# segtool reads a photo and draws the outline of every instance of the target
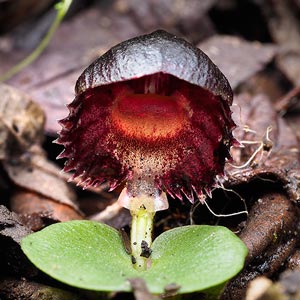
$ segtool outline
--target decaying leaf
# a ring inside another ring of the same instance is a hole
[[[44,113],[40,107],[28,96],[9,86],[4,84],[0,84],[0,160],[4,160],[13,155],[23,153],[34,143],[40,143],[43,138],[43,132],[45,117]]]
[[[236,95],[234,117],[238,126],[234,134],[241,142],[245,141],[243,148],[232,149],[233,160],[226,168],[227,180],[222,182],[225,188],[237,189],[250,186],[256,188],[256,181],[272,181],[272,187],[279,193],[271,193],[261,190],[262,195],[259,199],[255,197],[258,193],[247,190],[247,200],[251,199],[248,217],[241,232],[241,237],[249,248],[248,265],[244,273],[229,285],[227,292],[232,292],[227,299],[240,299],[246,285],[251,279],[261,274],[276,276],[284,267],[299,268],[300,264],[299,237],[299,230],[297,226],[298,210],[294,202],[300,199],[300,184],[299,143],[300,131],[299,110],[289,117],[289,127],[284,119],[279,118],[277,112],[285,109],[274,110],[274,100],[282,95],[284,83],[282,77],[286,76],[289,84],[288,89],[292,88],[292,82],[299,86],[299,49],[300,35],[298,15],[299,9],[299,1],[290,0],[286,1],[247,1],[268,9],[264,19],[269,25],[271,38],[277,46],[246,41],[236,37],[216,36],[207,40],[199,45],[221,69],[228,78],[236,92],[240,92],[250,77],[253,86],[258,86],[258,79],[267,64],[275,58],[275,64],[270,65],[264,74],[272,84],[269,89],[273,94],[257,89],[250,95],[244,94]],[[82,67],[109,47],[119,41],[138,34],[143,26],[149,29],[157,24],[173,28],[180,33],[186,32],[189,38],[196,42],[199,37],[207,36],[216,30],[207,12],[216,0],[193,1],[193,6],[185,7],[186,12],[180,9],[180,5],[186,1],[177,1],[173,7],[160,3],[155,7],[156,1],[149,1],[142,4],[136,0],[115,1],[114,9],[119,11],[108,13],[92,8],[63,24],[47,50],[40,59],[14,78],[10,82],[34,96],[45,109],[47,116],[47,131],[53,134],[60,129],[56,120],[62,118],[66,112],[65,103],[73,98],[73,85]],[[75,196],[65,182],[66,176],[60,173],[58,168],[47,160],[45,154],[37,154],[33,148],[39,148],[43,134],[43,126],[44,118],[29,98],[18,95],[10,87],[0,85],[0,159],[3,164],[2,172],[8,174],[14,190],[11,200],[11,208],[24,216],[31,228],[38,229],[48,221],[63,220],[80,217],[77,206],[74,202]],[[27,234],[28,228],[12,218],[10,213],[0,208],[0,239],[11,240],[15,245],[23,234]],[[11,49],[6,53],[0,53],[0,72],[10,67],[25,54]],[[122,212],[113,217],[109,207],[103,213],[109,215],[108,222],[117,227],[127,225],[130,217]],[[167,215],[181,225],[188,221],[180,206],[180,216]],[[91,215],[96,209],[101,210],[113,200],[102,201],[102,206],[96,207],[97,201],[90,199],[93,204],[89,209]],[[134,284],[141,284],[137,281],[132,283],[133,289],[137,296],[141,298],[148,294],[146,289],[135,288]],[[275,66],[282,75],[278,81],[274,80]],[[0,248],[0,253],[12,251],[11,245]],[[20,282],[12,286],[21,292],[23,286]],[[7,262],[14,262],[15,249]],[[72,50],[68,56],[62,55],[66,48]],[[203,11],[198,9],[197,14],[193,14],[194,8],[203,6]],[[224,1],[224,6],[229,5],[239,1]],[[155,14],[149,15],[151,3]],[[86,199],[81,199],[83,206],[88,205]],[[19,234],[13,236],[15,228]],[[279,91],[274,93],[275,85]],[[297,4],[298,10],[292,10]],[[195,30],[194,24],[199,24]],[[274,75],[269,77],[269,71]],[[76,31],[76,35],[70,34]]]
[[[244,230],[241,232],[240,237],[246,245],[249,251],[247,259],[247,263],[256,259],[262,253],[266,253],[267,249],[274,248],[275,244],[281,243],[283,240],[287,241],[296,236],[298,215],[298,211],[294,209],[294,203],[293,203],[283,195],[273,193],[265,196],[258,200],[251,209]],[[274,272],[271,267],[270,261],[269,262],[268,272]],[[262,256],[261,259],[263,263],[266,258]],[[269,256],[267,260],[270,260]]]
[[[25,190],[17,190],[12,196],[10,200],[10,204],[12,211],[19,214],[26,225],[34,231],[39,230],[50,223],[82,219],[82,215],[77,212],[74,208],[68,205],[60,203],[51,199],[40,194]]]
[[[47,160],[46,155],[41,149],[41,145],[44,135],[44,130],[45,116],[43,110],[25,94],[7,85],[1,84],[0,87],[0,161],[10,180],[17,186],[34,194],[35,193],[47,199],[57,202],[52,208],[58,209],[58,206],[68,206],[70,210],[73,210],[75,215],[78,214],[78,208],[75,202],[75,194],[66,183],[66,179],[60,175],[60,168]],[[60,214],[56,220],[64,219]],[[26,197],[28,201],[31,201],[30,197]]]
[[[237,148],[232,151],[234,163],[226,165],[226,171],[228,178],[225,184],[228,186],[236,185],[245,182],[249,182],[256,178],[275,177],[285,189],[293,201],[298,201],[300,198],[300,170],[298,140],[295,134],[282,118],[278,117],[272,104],[266,95],[258,95],[255,97],[243,94],[235,98],[236,107],[233,116],[235,121],[238,125],[234,133],[235,137],[244,144],[244,148]],[[251,156],[256,153],[254,157]]]
[[[116,43],[139,34],[139,30],[128,15],[123,15],[113,12],[92,8],[84,11],[77,15],[77,17],[61,24],[46,51],[33,63],[27,67],[25,72],[21,72],[8,81],[10,84],[24,91],[34,98],[41,106],[44,109],[47,116],[46,125],[46,131],[54,135],[61,129],[56,120],[63,118],[67,112],[66,104],[74,97],[74,84],[84,67],[105,51]],[[0,51],[0,73],[6,71],[18,62],[20,58],[25,56],[24,51],[12,48],[8,48],[4,53]],[[66,48],[71,50],[65,55]]]
[[[226,169],[227,179],[224,186],[230,189],[240,185],[246,186],[255,181],[268,182],[273,183],[273,188],[264,190],[256,190],[247,195],[254,202],[240,234],[241,239],[246,243],[249,253],[244,270],[233,280],[227,286],[222,299],[239,299],[244,297],[247,284],[253,279],[261,275],[270,276],[276,274],[294,252],[299,240],[299,228],[298,224],[299,210],[296,205],[300,198],[300,180],[299,143],[296,134],[276,112],[274,106],[267,95],[259,94],[253,96],[244,93],[235,97],[236,106],[234,110],[233,117],[238,126],[234,132],[235,137],[239,140],[243,147],[232,148],[233,161],[227,164]],[[253,183],[253,187],[259,189],[259,185]]]
[[[280,52],[276,60],[277,65],[294,84],[299,86],[300,82],[300,33],[299,10],[299,5],[296,7],[295,1],[286,0],[288,1],[266,1],[265,5],[262,5],[262,9],[267,17],[268,26],[273,39],[280,47]]]
[[[22,238],[26,236],[30,233],[31,233],[29,229],[23,225],[19,217],[14,213],[9,211],[5,206],[1,205],[0,208],[0,235],[3,236],[7,237],[11,239],[15,242],[19,244]]]
[[[17,276],[33,276],[37,274],[37,270],[29,261],[21,250],[20,245],[20,240],[32,232],[31,230],[22,223],[20,218],[15,213],[11,212],[4,206],[0,204],[0,265],[1,275],[8,274],[12,275],[17,274]]]
[[[263,69],[264,66],[272,60],[278,50],[275,45],[264,45],[258,42],[248,42],[237,37],[225,36],[220,36],[216,35],[211,38],[206,40],[197,46],[204,51],[226,76],[233,89],[234,89],[240,84],[259,71]]]
[[[130,15],[137,24],[139,28],[142,28],[144,32],[150,32],[158,29],[159,28],[164,29],[180,36],[184,34],[187,39],[193,42],[197,42],[211,35],[215,32],[213,24],[207,14],[208,10],[218,1],[214,0],[204,0],[200,1],[196,0],[167,0],[163,1],[151,0],[146,1],[132,0],[117,0],[114,5],[116,10],[124,14]],[[196,27],[202,30],[192,30]]]
[[[228,284],[223,295],[222,300],[237,299],[244,299],[246,288],[250,281],[262,275],[269,276],[276,274],[284,264],[287,258],[293,253],[299,242],[299,230],[298,226],[299,210],[296,209],[295,204],[282,194],[276,193],[271,193],[265,195],[254,204],[250,212],[243,231],[241,232],[240,237],[246,245],[249,251],[244,270],[234,279]]]
[[[45,157],[38,154],[32,154],[29,158],[25,159],[21,156],[18,160],[3,162],[3,165],[9,177],[16,186],[39,194],[47,198],[49,198],[78,210],[78,208],[75,202],[75,194],[66,183],[66,181],[59,176],[60,168],[56,166],[51,162],[47,161]],[[34,163],[38,160],[38,164]]]

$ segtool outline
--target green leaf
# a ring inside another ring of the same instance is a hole
[[[200,226],[196,225],[176,228],[163,233],[153,242],[151,258],[152,263],[151,268],[146,271],[137,271],[132,265],[130,256],[125,251],[119,233],[114,229],[106,225],[89,221],[72,221],[52,225],[23,239],[21,245],[24,252],[34,265],[52,277],[60,281],[79,288],[101,291],[130,291],[130,285],[127,279],[139,277],[143,278],[152,293],[163,293],[166,285],[173,283],[181,286],[179,293],[186,293],[209,289],[213,287],[220,286],[235,275],[242,269],[247,250],[244,244],[227,228],[215,226]]]
[[[181,286],[180,292],[185,293],[207,289],[220,284],[230,279],[242,269],[247,252],[247,248],[238,237],[225,227],[213,226],[200,226],[194,225],[190,226],[179,227],[168,231],[159,236],[154,242],[152,247],[153,251],[152,256],[152,267],[144,276],[152,292],[160,292],[160,288],[171,282],[174,282]]]
[[[45,273],[58,280],[73,286],[92,290],[107,291],[119,290],[130,291],[130,285],[125,279],[132,276],[131,258],[125,251],[120,238],[118,232],[112,228],[103,224],[89,221],[70,221],[72,222],[58,223],[50,226],[23,239],[21,245],[23,251],[32,262],[35,265]]]

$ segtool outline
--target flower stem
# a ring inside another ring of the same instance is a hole
[[[69,8],[73,0],[61,0],[61,2],[57,3],[55,6],[56,10],[57,8],[57,13],[56,17],[51,26],[46,34],[43,39],[37,47],[30,55],[26,57],[11,69],[1,76],[0,77],[0,82],[5,81],[9,79],[13,76],[18,73],[30,64],[42,53],[49,43],[53,35],[63,19]]]
[[[150,212],[143,207],[137,210],[131,211],[132,216],[131,237],[132,260],[135,268],[138,270],[146,270],[150,266],[150,262],[149,257],[151,253],[152,236],[153,224],[153,220],[155,212]]]

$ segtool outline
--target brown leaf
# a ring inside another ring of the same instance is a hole
[[[276,45],[264,45],[258,42],[248,42],[237,37],[225,36],[213,36],[213,37],[199,44],[198,47],[205,52],[226,76],[233,89],[234,89],[241,83],[247,80],[251,76],[263,69],[264,66],[273,59],[277,51]]]
[[[226,169],[228,179],[223,185],[232,187],[241,184],[248,184],[255,179],[266,180],[271,180],[274,184],[271,191],[252,191],[248,197],[258,192],[259,198],[251,208],[244,228],[241,232],[240,236],[247,246],[249,253],[244,270],[233,280],[227,286],[222,299],[240,299],[244,297],[246,287],[249,281],[260,275],[272,276],[280,270],[289,256],[293,254],[299,242],[298,231],[299,210],[291,200],[299,200],[300,188],[299,142],[296,135],[286,123],[284,119],[280,118],[277,114],[274,107],[266,95],[259,94],[253,97],[247,94],[241,94],[235,98],[236,106],[233,115],[235,121],[238,125],[234,132],[235,136],[244,144],[244,148],[236,148],[232,150],[235,165],[244,166],[240,168],[227,164]],[[286,191],[287,195],[271,192],[282,188]],[[253,160],[248,160],[258,148],[259,150]],[[247,144],[247,142],[258,142],[255,144]],[[272,132],[266,129],[272,127]]]
[[[244,295],[249,281],[261,275],[271,276],[277,273],[284,264],[286,260],[293,252],[299,242],[299,230],[298,225],[299,211],[291,201],[287,197],[282,194],[276,193],[270,193],[262,197],[253,206],[248,217],[246,225],[240,236],[246,245],[249,251],[244,270],[234,279],[228,284],[223,295],[222,299],[244,299]]]
[[[0,160],[7,159],[13,155],[23,153],[34,143],[40,143],[43,138],[43,128],[45,120],[45,116],[41,108],[37,104],[32,101],[30,97],[9,86],[4,84],[0,84]]]
[[[247,259],[247,263],[255,259],[269,247],[273,247],[276,242],[281,241],[283,237],[287,238],[288,235],[293,236],[297,226],[298,212],[295,208],[293,203],[286,198],[285,196],[274,193],[275,194],[268,194],[257,201],[251,209],[244,230],[241,232],[240,237],[246,245],[249,251]],[[276,233],[276,237],[274,237],[274,233]]]
[[[288,78],[296,85],[300,86],[300,38],[299,5],[297,10],[297,7],[293,5],[292,1],[267,1],[262,7],[267,18],[266,19],[268,23],[269,29],[274,40],[281,48],[280,52],[276,60],[277,65]]]
[[[286,51],[280,55],[276,61],[279,69],[296,85],[299,86],[300,84],[300,49],[296,49],[298,50],[292,50]],[[300,40],[299,38],[299,42],[300,44]]]
[[[3,236],[8,237],[18,244],[20,243],[21,239],[31,233],[31,232],[28,228],[23,225],[19,217],[14,212],[10,212],[5,206],[1,205],[0,206],[0,235]]]
[[[132,18],[144,32],[150,32],[160,28],[178,35],[184,34],[187,39],[193,42],[197,42],[213,34],[214,32],[214,27],[208,15],[208,10],[218,1],[214,0],[204,0],[200,1],[196,0],[166,0],[162,1],[152,0],[145,1],[133,0],[118,0],[115,4],[115,9],[121,13],[125,14],[129,14]]]
[[[30,228],[35,231],[39,230],[50,222],[51,223],[60,221],[61,222],[73,220],[77,220],[82,219],[82,215],[77,212],[74,208],[45,197],[39,194],[34,193],[29,191],[21,190],[17,190],[14,194],[10,199],[10,205],[12,210],[20,215],[21,215],[22,221]]]
[[[58,202],[69,206],[78,211],[78,207],[75,201],[76,196],[72,189],[67,184],[64,178],[60,174],[60,168],[47,160],[44,155],[37,153],[31,153],[24,158],[24,155],[16,159],[3,162],[3,165],[9,177],[15,185],[26,190],[31,191]]]
[[[28,93],[38,102],[45,111],[47,116],[46,131],[55,134],[60,128],[57,122],[58,119],[62,119],[67,113],[66,104],[73,100],[75,82],[80,74],[94,59],[114,45],[121,41],[140,34],[140,30],[136,26],[128,15],[118,14],[112,10],[108,11],[95,8],[91,8],[82,12],[67,22],[62,23],[56,32],[47,49],[36,61],[31,64],[24,70],[11,79],[9,83]],[[20,60],[20,50],[9,48],[4,52],[0,52],[0,60],[5,62],[10,58],[10,64],[5,63],[0,65],[0,74],[11,67]],[[21,56],[27,55],[22,51]]]
[[[37,269],[31,264],[22,251],[20,247],[20,243],[22,239],[31,233],[30,229],[25,226],[21,221],[19,217],[15,213],[11,212],[4,206],[0,204],[0,258],[1,256],[0,263],[1,276],[4,276],[4,274],[17,274],[17,276],[37,276]]]
[[[300,101],[300,87],[296,87],[298,86],[295,87],[277,100],[276,104],[275,102],[275,107],[276,111],[282,115],[284,115],[290,110],[291,110],[296,107],[296,106]],[[299,117],[299,115],[296,116]]]
[[[233,114],[234,119],[238,126],[234,133],[238,140],[245,141],[245,147],[232,149],[233,161],[235,166],[227,163],[226,170],[229,179],[225,182],[226,186],[234,185],[253,180],[254,178],[275,177],[287,191],[292,200],[300,200],[300,178],[299,147],[297,138],[295,134],[282,118],[278,117],[272,104],[268,98],[262,94],[252,98],[248,95],[243,94],[235,98],[236,108]],[[247,161],[259,147],[260,150],[252,161]],[[248,142],[258,142],[253,145],[246,144]],[[270,125],[273,129],[267,134]]]

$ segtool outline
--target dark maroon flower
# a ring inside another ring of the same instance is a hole
[[[84,186],[97,185],[107,180],[112,189],[126,181],[127,187],[121,196],[124,205],[128,207],[127,198],[139,198],[142,194],[146,197],[161,199],[163,190],[173,197],[182,198],[183,193],[191,202],[195,193],[199,196],[206,190],[210,190],[215,182],[216,175],[222,175],[226,158],[229,158],[229,150],[234,140],[231,133],[234,124],[231,118],[232,91],[226,78],[203,52],[182,39],[163,31],[156,32],[129,40],[115,46],[89,66],[78,79],[76,86],[76,99],[69,105],[70,115],[61,122],[62,128],[58,142],[64,145],[66,150],[59,157],[66,157],[65,171],[75,170],[74,177],[81,176]],[[156,205],[154,210],[162,209],[166,206],[162,203]]]

